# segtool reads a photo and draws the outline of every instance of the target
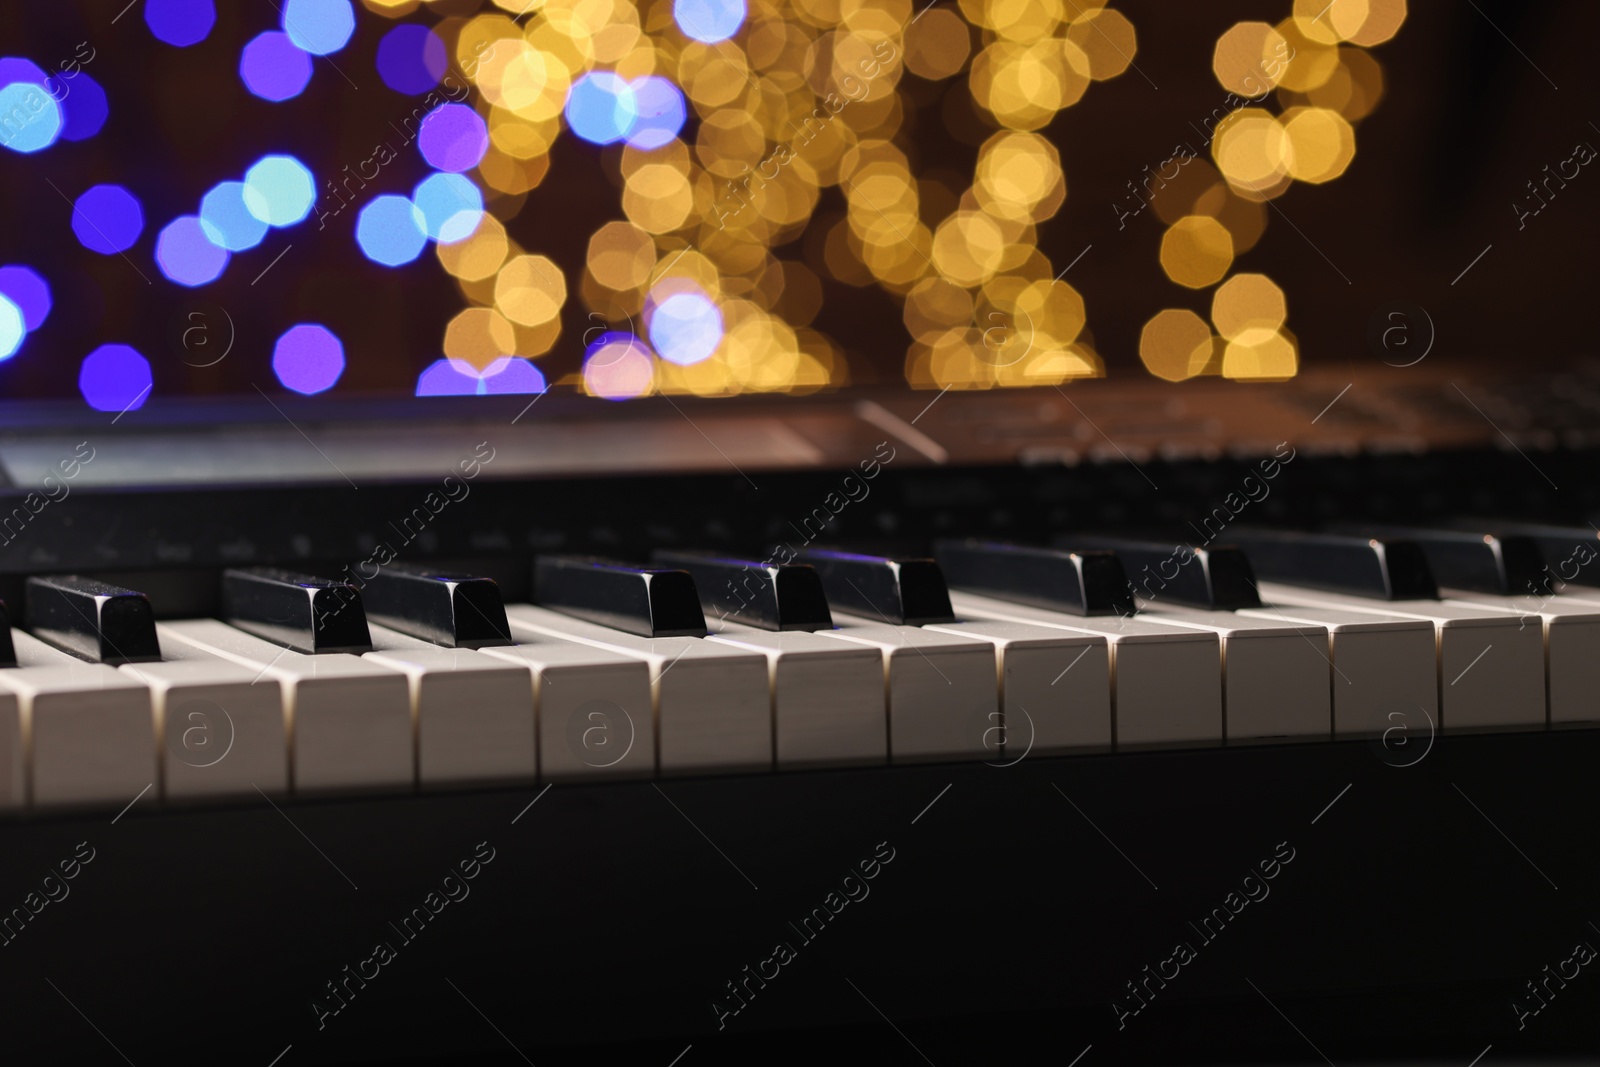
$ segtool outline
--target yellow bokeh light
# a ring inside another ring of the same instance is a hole
[[[1066,52],[1069,64],[1081,74],[1095,81],[1103,81],[1122,75],[1132,63],[1137,50],[1137,36],[1133,24],[1120,12],[1113,9],[1101,8],[1083,12],[1075,17],[1065,36],[1066,42],[1074,47]]]
[[[590,239],[586,261],[589,270],[600,283],[614,290],[625,290],[643,286],[648,280],[656,261],[654,241],[649,233],[628,223],[619,221],[605,224]]]
[[[1218,334],[1229,340],[1255,340],[1258,332],[1266,336],[1277,332],[1283,325],[1287,316],[1286,300],[1283,291],[1265,275],[1257,273],[1237,274],[1219,286],[1213,296],[1211,317]]]
[[[537,326],[554,320],[566,300],[567,290],[565,280],[557,267],[548,257],[541,255],[520,255],[507,262],[496,275],[495,306],[507,319],[524,326]]]
[[[1310,183],[1322,183],[1341,176],[1352,162],[1356,150],[1354,132],[1348,121],[1335,110],[1316,107],[1293,108],[1283,114],[1283,129],[1291,150],[1286,155],[1289,173],[1293,178]]]
[[[1212,349],[1212,333],[1202,318],[1188,309],[1166,309],[1153,316],[1141,330],[1139,350],[1140,357],[1146,368],[1154,375],[1169,381],[1179,381],[1198,375],[1209,361]]]
[[[1289,44],[1275,28],[1264,21],[1239,22],[1224,33],[1215,46],[1213,57],[1213,73],[1224,89],[1244,97],[1257,98],[1276,86],[1283,73],[1290,51]]]
[[[1233,379],[1265,381],[1284,380],[1294,377],[1298,368],[1298,353],[1296,344],[1282,332],[1251,334],[1227,344],[1222,361],[1222,376]]]
[[[495,310],[487,308],[468,308],[457,314],[447,326],[443,346],[444,354],[449,358],[463,361],[482,371],[498,359],[514,354],[517,349],[517,336],[512,324]]]
[[[965,66],[971,51],[971,32],[967,23],[952,11],[936,8],[919,17],[906,31],[904,63],[909,71],[923,78],[935,80],[953,76]]]
[[[1189,288],[1203,288],[1220,280],[1232,265],[1234,253],[1232,238],[1227,229],[1213,217],[1191,215],[1181,219],[1166,231],[1162,242],[1159,261],[1170,279]]]
[[[460,242],[436,244],[436,255],[448,273],[464,281],[480,281],[493,277],[508,256],[509,245],[504,226],[491,215],[485,214],[473,234]]]
[[[1261,192],[1277,186],[1289,172],[1290,143],[1279,120],[1268,112],[1258,108],[1243,108],[1218,125],[1212,148],[1213,156],[1219,170],[1231,184],[1241,189]]]

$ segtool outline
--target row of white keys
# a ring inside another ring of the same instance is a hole
[[[1542,630],[1546,658],[1548,715],[1551,726],[1567,726],[1600,722],[1600,591],[1570,586],[1555,597],[1526,596],[1498,597],[1474,593],[1447,591],[1442,595],[1461,601],[1516,614],[1521,625]]]
[[[1370,614],[1415,619],[1431,623],[1436,633],[1440,727],[1450,732],[1542,727],[1546,723],[1544,645],[1542,627],[1527,624],[1525,614],[1449,600],[1380,601],[1263,581],[1259,587],[1263,602],[1342,609]]]
[[[959,617],[1023,622],[1103,637],[1109,649],[1110,696],[1114,725],[1114,744],[1120,749],[1222,744],[1224,733],[1220,668],[1220,641],[1215,632],[1125,618],[1077,617],[967,593],[952,593],[952,604]]]
[[[507,605],[506,612],[515,637],[531,634],[590,645],[643,661],[649,667],[658,771],[663,775],[765,770],[773,767],[771,705],[766,657],[754,651],[694,637],[643,638],[531,605]]]
[[[217,620],[203,619],[158,623],[157,628],[165,659],[211,663],[220,659],[244,668],[253,677],[245,684],[257,689],[277,690],[280,704],[274,723],[276,748],[283,753],[285,738],[294,792],[308,794],[353,790],[410,788],[415,779],[411,700],[406,674],[350,654],[301,654],[246,633]],[[237,714],[227,709],[234,718],[235,750],[243,740]],[[250,784],[269,792],[266,785],[255,779]],[[222,768],[233,755],[215,766]]]

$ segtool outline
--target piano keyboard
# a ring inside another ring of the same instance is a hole
[[[1213,548],[1217,579],[1183,582],[1170,599],[1145,584],[1135,605],[1115,551],[941,542],[936,562],[818,551],[784,567],[694,553],[663,554],[652,568],[579,557],[540,557],[536,572],[553,576],[541,603],[502,604],[492,581],[398,565],[371,588],[374,622],[355,587],[265,568],[225,574],[224,619],[155,620],[142,593],[72,576],[30,579],[26,625],[9,630],[16,665],[0,667],[0,807],[15,809],[123,805],[144,791],[174,803],[253,796],[290,797],[963,761],[1001,762],[1063,754],[1344,740],[1380,735],[1399,716],[1456,733],[1600,725],[1600,593],[1570,587],[1526,606],[1484,560],[1454,559],[1452,574],[1482,575],[1480,590],[1435,589],[1421,543],[1366,533],[1308,538],[1244,531],[1240,542],[1266,546],[1258,556]],[[1099,539],[1136,557],[1139,544]],[[752,595],[731,597],[736,578]]]

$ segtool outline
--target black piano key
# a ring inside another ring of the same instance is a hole
[[[812,566],[820,579],[829,604],[837,609],[896,624],[919,625],[955,621],[944,577],[938,564],[932,559],[882,557],[822,549],[803,549],[797,559]]]
[[[1229,539],[1247,553],[1253,569],[1260,577],[1295,585],[1385,600],[1429,599],[1438,597],[1437,585],[1422,548],[1414,541],[1328,533],[1291,532],[1239,526],[1228,532]]]
[[[94,579],[71,575],[28,578],[25,589],[25,615],[27,628],[42,640],[80,659],[103,664],[135,663],[159,660],[161,655],[151,604],[143,593]],[[8,631],[6,649],[15,663]]]
[[[360,593],[347,583],[277,569],[261,567],[224,570],[222,582],[223,618],[236,627],[300,653],[362,653],[371,650],[370,634]]]
[[[1083,551],[1023,546],[975,540],[942,540],[935,544],[935,554],[950,586],[962,590],[1075,615],[1131,615],[1135,610],[1125,569],[1116,555],[1108,551]]]
[[[1397,538],[1416,542],[1421,548],[1437,583],[1441,587],[1501,595],[1511,595],[1528,592],[1528,583],[1540,581],[1545,565],[1543,554],[1534,538],[1512,534],[1500,535],[1491,531],[1371,524],[1342,523],[1330,528],[1338,532],[1381,538]]]
[[[4,603],[0,601],[0,668],[15,667],[17,663],[8,615]]]
[[[651,555],[655,563],[689,572],[692,576],[705,614],[770,631],[833,629],[834,625],[821,581],[814,568],[804,564],[781,564],[735,558],[714,553],[682,550],[659,550]]]
[[[1525,538],[1532,541],[1540,551],[1542,566],[1538,574],[1512,589],[1514,595],[1551,592],[1564,583],[1600,588],[1600,531],[1593,525],[1569,525],[1493,519],[1451,519],[1442,524],[1457,529],[1487,532],[1504,539]]]
[[[499,588],[491,579],[393,562],[381,568],[375,578],[361,580],[360,591],[368,620],[445,647],[473,649],[513,644]]]
[[[1054,539],[1059,548],[1111,551],[1120,559],[1136,597],[1215,610],[1237,610],[1262,606],[1247,555],[1239,547],[1225,544],[1198,548],[1183,541],[1098,534],[1067,534]]]
[[[694,579],[685,570],[641,567],[590,557],[545,554],[535,560],[534,587],[536,602],[547,608],[636,635],[650,638],[682,636],[704,637],[707,629]]]

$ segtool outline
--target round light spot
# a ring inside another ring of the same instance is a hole
[[[1211,317],[1218,333],[1229,340],[1261,341],[1277,332],[1287,318],[1286,300],[1283,291],[1268,276],[1257,273],[1243,273],[1234,276],[1218,287],[1213,296]]]
[[[433,363],[419,375],[415,392],[415,396],[476,395],[481,384],[476,371],[470,364],[457,360],[442,358]]]
[[[273,102],[279,102],[296,97],[305,89],[313,73],[312,57],[293,43],[287,34],[277,31],[266,31],[252,39],[242,50],[239,65],[239,75],[246,88],[256,97]]]
[[[16,353],[27,333],[23,312],[8,296],[0,294],[0,360],[6,360]]]
[[[364,255],[373,262],[392,267],[404,265],[415,260],[426,245],[425,221],[421,210],[406,197],[389,194],[378,197],[361,209],[356,226],[356,239]]]
[[[109,113],[108,101],[104,89],[92,78],[81,71],[73,77],[60,79],[65,94],[59,101],[65,117],[61,134],[62,139],[75,142],[84,140],[95,135],[103,128]]]
[[[475,184],[460,174],[439,173],[425,179],[414,189],[413,202],[422,215],[424,234],[440,243],[449,244],[465,240],[475,232],[483,216],[483,200],[481,192]]]
[[[142,232],[144,222],[140,203],[128,190],[119,185],[103,184],[89,188],[75,201],[72,219],[72,228],[80,243],[91,251],[106,255],[124,252],[135,244]]]
[[[628,136],[638,116],[638,103],[634,90],[628,82],[611,72],[597,71],[585,75],[574,82],[568,95],[564,111],[568,125],[577,136],[592,143],[603,145],[614,143]]]
[[[282,9],[282,27],[296,46],[314,55],[326,55],[339,51],[349,42],[355,27],[354,11],[349,0],[285,0]]]
[[[232,252],[244,251],[259,245],[269,227],[250,212],[245,199],[246,186],[241,182],[223,182],[214,187],[202,198],[199,216],[207,237],[220,247]]]
[[[220,276],[231,257],[229,252],[212,241],[198,216],[181,216],[170,223],[159,234],[156,245],[156,259],[161,272],[170,280],[187,287],[197,287],[210,283]]]
[[[591,395],[613,400],[626,400],[644,395],[651,390],[655,375],[655,363],[645,345],[632,334],[625,331],[605,332],[589,346],[584,359],[583,382],[585,390]]]
[[[1231,266],[1234,254],[1232,238],[1227,229],[1213,217],[1191,215],[1181,219],[1164,233],[1160,254],[1161,265],[1171,280],[1190,288],[1203,288],[1219,281]]]
[[[44,70],[29,59],[18,57],[0,57],[0,89],[16,82],[30,82],[35,84],[44,85],[48,78]]]
[[[24,330],[31,331],[38,329],[47,318],[52,307],[52,298],[49,284],[33,269],[20,265],[0,266],[0,293],[16,305],[22,314]]]
[[[423,119],[418,132],[418,146],[425,160],[437,170],[460,173],[476,166],[483,157],[489,145],[489,136],[486,123],[470,106],[456,103],[447,103],[435,109]]]
[[[282,385],[296,392],[308,395],[325,391],[337,382],[345,367],[345,358],[342,344],[332,332],[319,324],[299,324],[284,333],[275,344],[272,365],[275,374]]]
[[[391,29],[380,41],[376,61],[380,76],[388,87],[398,92],[410,95],[424,94],[438,85],[446,72],[448,61],[446,48],[442,39],[425,26],[414,24],[402,24]]]
[[[635,148],[648,151],[660,148],[671,142],[681,131],[687,116],[686,102],[682,92],[668,79],[653,75],[635,78],[630,84],[635,98],[636,118],[625,136],[628,143]]]
[[[480,394],[532,394],[543,393],[547,388],[545,377],[533,363],[525,359],[509,357],[494,361],[480,373],[479,390]]]
[[[203,41],[210,33],[216,21],[216,11],[212,0],[146,0],[144,14],[146,24],[157,38],[176,47],[188,47]]]
[[[268,155],[257,162],[246,172],[244,197],[249,213],[272,227],[284,227],[298,223],[308,216],[316,197],[314,182],[310,171],[295,158],[285,155]]]
[[[673,11],[674,20],[685,35],[704,43],[717,43],[736,34],[745,21],[747,9],[745,0],[674,0]]]
[[[723,340],[723,321],[721,313],[708,298],[698,292],[679,292],[668,297],[655,308],[649,319],[648,332],[652,346],[662,358],[680,365],[689,365],[708,359]]]
[[[521,255],[512,258],[502,265],[495,278],[495,307],[508,319],[522,326],[540,326],[556,318],[567,297],[565,278],[549,257],[538,255]]]
[[[61,107],[40,82],[16,81],[0,89],[0,145],[23,154],[31,154],[53,145],[61,134],[64,123]]]
[[[96,349],[87,356],[81,364],[78,383],[80,392],[89,405],[96,410],[122,412],[142,407],[151,390],[153,382],[149,363],[132,347],[121,344],[106,344]]]
[[[1167,309],[1158,313],[1145,324],[1141,331],[1139,351],[1141,360],[1152,374],[1169,381],[1183,380],[1200,373],[1209,361],[1213,347],[1211,331],[1198,315],[1188,309]]]

